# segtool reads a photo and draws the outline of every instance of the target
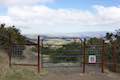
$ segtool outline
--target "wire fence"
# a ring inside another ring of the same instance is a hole
[[[50,37],[45,38],[38,36],[38,38],[35,43],[35,41],[31,42],[33,43],[16,44],[11,41],[11,37],[10,39],[9,56],[9,62],[10,68],[12,65],[29,66],[33,66],[37,67],[37,71],[39,72],[43,69],[45,68],[49,70],[64,70],[69,69],[81,72],[93,71],[104,72],[104,71],[106,68],[110,69],[115,72],[118,71],[119,61],[117,60],[120,55],[118,54],[117,53],[117,49],[118,51],[116,44],[109,45],[104,43],[104,40],[101,40],[96,43],[98,44],[92,43],[87,43],[89,42],[85,39],[81,39],[77,37],[62,37],[64,38],[58,37]]]

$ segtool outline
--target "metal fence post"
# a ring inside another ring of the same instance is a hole
[[[105,52],[105,44],[103,39],[102,45],[103,44],[102,48],[101,59],[101,72],[104,73],[104,58],[105,54],[104,56]]]
[[[83,73],[85,73],[85,69],[86,59],[86,39],[84,39],[84,43],[83,52]]]
[[[9,62],[9,67],[11,67],[11,35],[9,33],[9,46],[8,50]]]
[[[40,59],[41,57],[40,61],[41,59],[40,63],[41,61],[41,68],[43,68],[43,61],[42,50],[43,44],[43,40],[42,38],[41,43],[40,54]]]
[[[40,71],[40,36],[38,36],[38,74]]]

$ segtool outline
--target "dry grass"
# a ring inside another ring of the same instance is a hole
[[[10,68],[9,69],[8,62],[8,56],[4,53],[6,52],[1,51],[3,52],[0,51],[0,80],[40,80],[40,77],[46,75],[47,73],[47,71],[45,70],[41,71],[41,73],[37,73],[37,67],[27,67],[13,66]]]
[[[33,70],[29,68],[22,68],[18,67],[14,67],[12,68],[2,69],[4,70],[0,72],[2,72],[0,75],[0,77],[1,75],[0,80],[40,80],[40,77],[46,74],[46,71],[42,71],[42,73],[38,73]]]

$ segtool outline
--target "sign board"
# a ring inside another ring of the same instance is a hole
[[[89,55],[89,63],[96,63],[96,55]]]

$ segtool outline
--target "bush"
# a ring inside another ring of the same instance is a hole
[[[36,47],[32,47],[31,50],[33,52],[37,52],[37,48]]]
[[[57,63],[57,62],[76,62],[79,61],[79,57],[81,57],[79,56],[81,54],[80,51],[77,51],[77,50],[80,50],[81,49],[81,47],[79,43],[69,43],[69,44],[64,45],[64,46],[55,50],[54,50],[54,52],[50,55],[50,58],[51,58],[52,62]],[[73,49],[74,51],[72,51]],[[75,50],[76,50],[76,51]]]

